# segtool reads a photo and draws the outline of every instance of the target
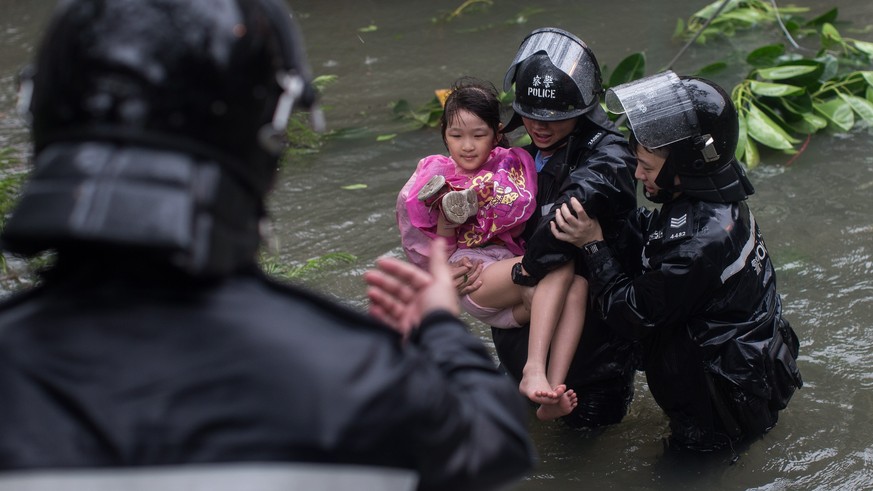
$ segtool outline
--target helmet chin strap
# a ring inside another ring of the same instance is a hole
[[[660,204],[665,203],[672,200],[675,193],[664,189],[659,189],[657,193],[653,195],[648,192],[644,190],[644,194],[651,202]]]
[[[544,148],[537,147],[539,151],[544,152],[550,152],[558,149],[566,145],[571,137],[579,132],[581,124],[581,117],[577,117],[576,125],[574,126],[573,130],[563,137],[554,143]]]
[[[566,145],[571,135],[568,134],[558,141],[547,147],[543,148],[537,147],[541,152],[550,152],[562,147],[562,146]]]
[[[658,186],[659,190],[653,195],[644,190],[646,198],[655,203],[665,203],[672,200],[676,192],[680,191],[676,187],[675,182],[677,174],[674,166],[671,161],[672,152],[667,158],[661,170],[655,179],[654,183]]]
[[[310,113],[312,126],[315,131],[320,132],[324,130],[324,118],[320,108],[314,104],[314,95],[312,87],[308,87],[303,77],[288,71],[283,71],[276,74],[277,81],[282,90],[273,115],[271,122],[262,126],[258,133],[259,142],[262,148],[273,155],[277,155],[285,148],[285,134],[290,117],[296,103],[301,102],[304,107],[308,106]]]

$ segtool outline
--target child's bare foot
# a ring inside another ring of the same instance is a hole
[[[566,388],[563,384],[552,388],[549,384],[544,372],[536,373],[524,373],[521,381],[519,385],[519,391],[533,402],[539,404],[553,405],[558,403]]]
[[[571,413],[575,409],[578,404],[578,398],[575,392],[571,389],[569,389],[560,397],[557,404],[541,405],[536,412],[537,418],[544,421],[556,419]]]

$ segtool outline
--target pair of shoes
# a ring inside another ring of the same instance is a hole
[[[462,190],[454,190],[448,185],[444,176],[440,175],[434,175],[428,181],[418,192],[417,199],[423,202],[428,206],[438,205],[447,220],[455,224],[462,224],[478,212],[478,196],[474,188]]]
[[[475,216],[478,210],[478,195],[475,188],[471,187],[460,191],[451,191],[445,194],[442,198],[442,207],[443,213],[448,221],[457,224],[463,224],[471,217]]]
[[[441,175],[433,175],[428,181],[419,191],[417,197],[418,201],[426,202],[444,189],[448,191],[445,177]]]

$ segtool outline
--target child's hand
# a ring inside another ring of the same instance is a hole
[[[457,230],[456,230],[459,225],[448,221],[442,212],[438,213],[437,227],[436,231],[438,236],[454,238],[457,234]]]
[[[472,261],[469,257],[464,257],[459,261],[449,264],[451,273],[458,295],[462,296],[473,292],[477,290],[482,286],[482,282],[479,278],[484,268],[481,261]]]

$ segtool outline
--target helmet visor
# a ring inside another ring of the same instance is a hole
[[[632,131],[639,143],[648,148],[658,148],[700,134],[698,121],[692,101],[686,89],[677,75],[672,70],[660,73],[608,89],[605,98],[607,109],[616,114],[625,113]]]
[[[510,91],[518,64],[536,53],[544,52],[556,67],[575,80],[581,88],[588,83],[579,83],[590,78],[597,68],[585,51],[586,46],[583,41],[569,32],[556,28],[542,28],[534,31],[523,40],[505,76],[504,83],[504,91]]]

